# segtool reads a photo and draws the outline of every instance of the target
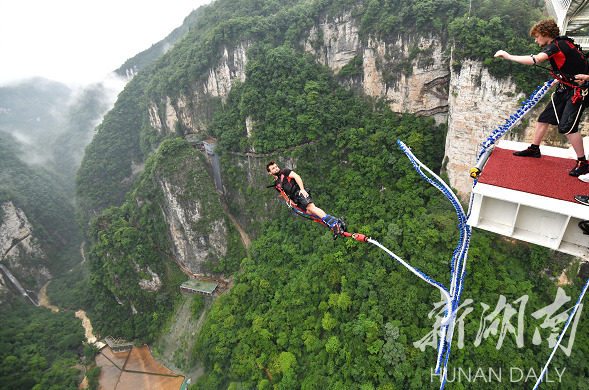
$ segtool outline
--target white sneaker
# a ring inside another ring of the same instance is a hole
[[[589,183],[589,173],[586,174],[578,176],[578,179],[584,182]]]

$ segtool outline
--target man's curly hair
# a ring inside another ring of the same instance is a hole
[[[554,19],[545,19],[540,21],[533,26],[530,31],[530,36],[535,37],[539,35],[555,38],[559,36],[560,32],[559,28]]]

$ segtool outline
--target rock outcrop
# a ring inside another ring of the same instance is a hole
[[[33,227],[22,210],[14,206],[12,202],[8,201],[1,205],[0,218],[0,251],[2,264],[13,274],[13,276],[23,284],[25,277],[29,282],[23,287],[36,290],[39,289],[51,278],[51,274],[45,265],[39,261],[45,258],[45,254],[33,233]],[[0,274],[0,297],[8,293],[10,288],[8,283]]]
[[[168,238],[174,259],[185,272],[192,274],[206,274],[206,263],[215,264],[227,253],[227,227],[219,196],[215,189],[214,180],[207,166],[206,157],[200,151],[195,151],[184,158],[174,157],[174,163],[155,171],[153,181],[155,186],[161,189],[162,197],[160,205],[165,223],[168,229]]]
[[[22,257],[45,257],[39,245],[36,241],[32,234],[32,226],[23,211],[17,208],[10,201],[2,204],[2,218],[0,228],[0,240],[1,260]]]
[[[414,113],[426,116],[433,116],[438,123],[445,123],[448,110],[448,96],[447,92],[449,77],[448,59],[444,57],[445,46],[441,37],[400,34],[386,40],[370,38],[365,41],[360,38],[357,24],[349,11],[333,18],[325,17],[318,26],[311,29],[308,39],[302,43],[306,51],[315,55],[318,61],[331,69],[337,74],[347,65],[356,58],[361,58],[362,70],[358,83],[365,94],[380,99],[386,100],[393,111]],[[317,46],[320,36],[323,44]]]
[[[469,170],[475,165],[477,157],[481,150],[481,146],[494,129],[504,124],[506,119],[512,115],[520,108],[521,102],[529,97],[521,93],[515,93],[516,85],[512,79],[498,79],[490,75],[488,71],[480,61],[472,61],[466,60],[461,62],[460,66],[452,69],[449,90],[449,105],[448,130],[446,140],[444,165],[450,179],[450,184],[456,189],[463,200],[467,200],[471,193],[473,182],[469,175]],[[504,135],[504,139],[514,140],[528,143],[532,142],[538,116],[546,103],[539,103],[514,130]],[[566,137],[558,134],[557,128],[553,128],[549,131],[542,144],[565,148],[571,147]],[[580,126],[581,134],[585,136],[589,134],[587,123],[585,119]]]
[[[489,75],[488,70],[478,61],[464,61],[460,67],[452,69],[449,91],[449,107],[448,130],[445,149],[445,168],[449,175],[452,187],[456,188],[463,199],[469,197],[474,180],[469,176],[469,171],[474,165],[482,144],[496,127],[503,124],[507,118],[519,108],[519,101],[524,98],[524,94],[515,94],[515,85],[511,79],[498,80]]]

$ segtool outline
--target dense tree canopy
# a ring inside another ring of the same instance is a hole
[[[45,250],[54,252],[75,237],[76,231],[73,221],[74,216],[71,195],[67,190],[66,180],[61,176],[40,166],[30,165],[23,161],[19,145],[11,135],[0,131],[0,160],[2,164],[0,168],[0,204],[10,200],[16,207],[24,211],[34,229],[33,235],[43,244]]]
[[[194,352],[208,370],[192,389],[222,389],[233,386],[264,388],[273,385],[284,389],[312,388],[361,389],[422,388],[431,381],[431,370],[435,364],[436,336],[433,332],[440,293],[422,282],[377,248],[352,240],[334,240],[325,228],[294,216],[285,208],[280,208],[264,226],[231,292],[216,302],[200,334]],[[261,150],[278,161],[287,161],[303,178],[317,204],[333,215],[345,215],[350,230],[373,236],[406,261],[442,284],[449,285],[451,255],[458,241],[457,220],[450,203],[438,191],[422,181],[396,144],[397,139],[403,140],[422,161],[436,171],[440,170],[444,144],[444,128],[422,118],[394,113],[384,107],[370,105],[333,85],[327,70],[297,57],[288,46],[273,48],[261,45],[252,49],[248,78],[234,89],[213,124],[225,153],[222,161],[228,167],[234,167],[238,158],[231,151]],[[508,243],[491,234],[474,231],[463,301],[470,313],[461,330],[462,344],[451,354],[451,367],[505,367],[534,368],[538,374],[550,352],[546,342],[535,344],[550,337],[547,329],[535,335],[539,323],[526,319],[521,330],[479,337],[481,315],[489,313],[484,305],[501,310],[502,298],[528,316],[553,302],[558,290],[550,278],[561,273],[571,260],[535,246]],[[588,336],[578,327],[572,355],[560,355],[554,364],[571,370],[563,380],[563,386],[578,387],[583,365],[573,363],[585,348],[581,340]],[[274,122],[298,124],[296,118],[312,117],[322,131],[314,134],[299,128],[282,134]],[[266,188],[252,188],[245,192],[248,204],[276,202]],[[241,171],[227,168],[224,176],[238,187],[246,188],[247,180]],[[562,287],[569,297],[578,295],[582,281],[572,275],[575,284]],[[482,383],[480,379],[477,388],[511,388],[512,383]],[[243,125],[250,114],[255,125],[249,138]],[[314,111],[313,99],[322,101],[321,110]],[[322,92],[315,96],[312,90],[314,85]]]
[[[79,320],[75,318],[73,311],[53,313],[48,309],[31,306],[16,300],[12,302],[10,311],[4,310],[0,311],[0,379],[3,388],[9,389],[36,390],[48,389],[63,390],[72,390],[77,389],[80,381],[80,373],[78,369],[73,367],[79,362],[77,354],[84,339],[84,330]]]

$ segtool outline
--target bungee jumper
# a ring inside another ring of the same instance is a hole
[[[534,37],[537,44],[545,50],[536,55],[522,56],[512,55],[503,50],[497,51],[494,56],[522,64],[539,66],[538,64],[547,60],[552,64],[549,69],[559,84],[556,91],[552,95],[551,100],[539,116],[532,144],[525,150],[514,152],[515,156],[541,158],[540,145],[550,125],[557,125],[559,133],[567,136],[577,156],[577,161],[575,166],[568,174],[577,177],[588,172],[589,164],[585,156],[582,138],[578,130],[581,115],[589,101],[586,97],[588,91],[584,76],[587,72],[587,62],[579,47],[570,37],[560,36],[560,31],[554,19],[545,19],[535,24],[530,31],[530,36]]]
[[[266,164],[267,171],[275,179],[274,184],[268,187],[274,187],[285,199],[287,203],[295,212],[304,217],[311,219],[328,227],[332,232],[335,240],[339,236],[353,236],[350,234],[345,234],[346,227],[345,222],[343,217],[337,218],[327,214],[320,208],[316,206],[309,194],[309,189],[305,187],[301,177],[289,168],[280,169],[274,161],[271,161]]]

